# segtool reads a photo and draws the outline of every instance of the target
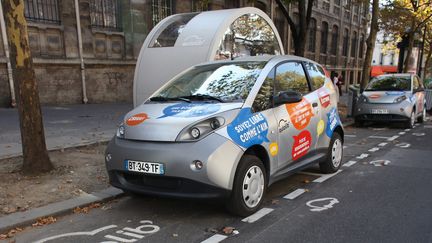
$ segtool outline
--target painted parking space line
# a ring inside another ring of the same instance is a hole
[[[261,209],[255,213],[243,219],[242,218],[242,222],[250,223],[254,223],[255,222],[266,215],[272,212],[275,209],[267,208],[263,208]]]
[[[406,129],[403,131],[407,132],[411,130],[412,129]]]
[[[375,152],[381,149],[377,148],[379,147],[374,147],[368,150],[370,152]]]
[[[391,137],[379,136],[369,136],[369,138],[382,139],[388,139]]]
[[[387,139],[387,141],[393,141],[398,138],[400,137],[397,135],[393,136],[392,137]]]
[[[296,198],[305,192],[307,191],[304,189],[296,189],[296,190],[284,196],[283,198],[286,199],[292,200]]]
[[[338,170],[338,171],[332,174],[327,174],[320,177],[314,180],[313,182],[317,183],[321,183],[340,173],[341,171],[342,173],[342,170]]]
[[[346,137],[357,137],[357,135],[347,134],[343,135]]]
[[[380,147],[383,147],[387,145],[389,143],[384,142],[377,145]]]
[[[407,132],[399,132],[399,135],[403,135]]]
[[[227,236],[219,234],[216,234],[207,239],[203,241],[200,242],[202,243],[217,243],[222,241],[227,238]]]
[[[359,159],[363,159],[368,157],[369,155],[370,154],[363,153],[355,158]]]
[[[349,167],[357,163],[357,161],[349,161],[345,163],[341,166],[348,167]]]

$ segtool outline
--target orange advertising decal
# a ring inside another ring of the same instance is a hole
[[[145,120],[149,118],[147,114],[145,113],[140,113],[135,115],[134,115],[130,117],[126,120],[126,124],[130,126],[135,126],[140,124],[145,121]]]
[[[304,99],[300,102],[292,104],[286,104],[286,108],[288,113],[289,113],[290,119],[294,127],[299,130],[306,128],[310,121],[313,115],[312,107],[310,103],[304,98],[302,98]]]
[[[381,95],[379,94],[373,94],[368,97],[372,99],[377,99],[381,97]]]

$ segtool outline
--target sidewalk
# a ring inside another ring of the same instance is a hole
[[[132,104],[79,104],[75,105],[49,106],[42,107],[45,134],[48,150],[53,150],[90,144],[100,142],[108,141],[114,136],[116,127],[126,113],[132,109]],[[17,109],[0,108],[0,159],[14,157],[22,155],[21,139]]]

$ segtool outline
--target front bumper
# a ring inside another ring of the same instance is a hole
[[[355,111],[354,116],[356,120],[367,121],[389,121],[400,122],[409,120],[412,110],[412,104],[406,101],[404,101],[400,103],[380,104],[382,103],[358,103]],[[375,109],[382,110],[387,110],[388,112],[384,114],[376,114],[371,111]]]
[[[108,145],[106,153],[111,155],[111,160],[106,162],[110,184],[123,190],[152,195],[189,198],[208,198],[223,197],[229,194],[231,190],[236,169],[243,152],[239,147],[229,140],[219,135],[214,133],[197,142],[151,142],[121,139],[114,137]],[[124,167],[124,160],[131,160],[161,163],[164,165],[165,175],[156,175],[127,171]],[[194,160],[201,160],[204,166],[201,170],[197,170],[191,166]]]

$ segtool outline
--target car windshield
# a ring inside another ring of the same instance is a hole
[[[168,85],[148,100],[156,102],[177,101],[182,101],[187,102],[198,101],[221,102],[244,102],[255,82],[266,62],[239,62],[237,63],[219,63],[200,66],[195,67],[169,83]]]
[[[364,91],[410,91],[411,87],[411,77],[409,76],[386,76],[384,77],[377,77],[371,80],[367,87]]]

